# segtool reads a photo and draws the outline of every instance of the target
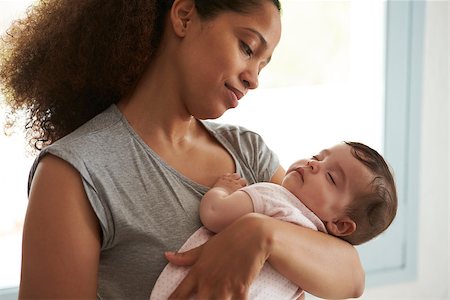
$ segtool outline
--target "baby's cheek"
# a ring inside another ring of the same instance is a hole
[[[321,197],[316,197],[318,196],[314,197],[314,202],[311,206],[313,207],[309,208],[316,214],[320,217],[321,216],[323,216],[328,215],[329,211],[329,208],[326,201]]]

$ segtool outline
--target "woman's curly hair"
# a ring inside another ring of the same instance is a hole
[[[158,10],[157,1],[147,0],[115,0],[111,1],[77,0],[76,3],[66,0],[46,0],[29,9],[26,18],[14,22],[2,40],[0,67],[0,80],[2,91],[11,110],[11,116],[18,110],[26,109],[28,116],[26,127],[30,142],[36,149],[40,149],[72,131],[97,114],[129,93],[133,88],[142,74],[157,44],[162,31],[157,26]],[[15,121],[11,117],[8,126]]]
[[[14,126],[14,116],[19,109],[27,112],[26,129],[30,144],[39,150],[69,133],[108,107],[131,93],[148,65],[163,33],[165,15],[172,5],[173,0],[41,0],[36,6],[29,8],[27,15],[24,19],[16,21],[2,38],[0,50],[0,87],[10,108],[8,126]],[[201,17],[205,18],[212,17],[224,10],[243,12],[261,4],[261,0],[195,0],[195,5]],[[279,0],[272,0],[276,7],[280,10]]]

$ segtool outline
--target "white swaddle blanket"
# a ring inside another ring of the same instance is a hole
[[[239,189],[245,192],[251,197],[254,208],[254,212],[259,213],[315,230],[326,232],[325,227],[321,220],[291,193],[284,188],[278,185],[270,183],[258,183]],[[249,299],[296,299],[302,295],[303,290],[292,282],[280,274],[266,262],[260,273],[255,279],[250,288],[249,295]],[[170,295],[189,272],[189,267],[180,267],[169,263],[164,269],[156,282],[149,300],[166,300]],[[186,242],[180,249],[179,252],[183,252],[201,245],[207,241],[214,234],[204,227],[200,227]]]

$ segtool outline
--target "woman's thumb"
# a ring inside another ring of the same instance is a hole
[[[175,252],[169,251],[165,252],[165,256],[166,258],[169,262],[179,266],[190,266],[194,264],[197,260],[200,254],[201,250],[201,246],[196,248],[189,250],[185,252]]]

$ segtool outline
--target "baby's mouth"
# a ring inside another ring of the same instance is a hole
[[[300,176],[303,182],[304,182],[304,167],[298,167],[300,168],[296,168],[295,170],[298,174],[299,173]]]

